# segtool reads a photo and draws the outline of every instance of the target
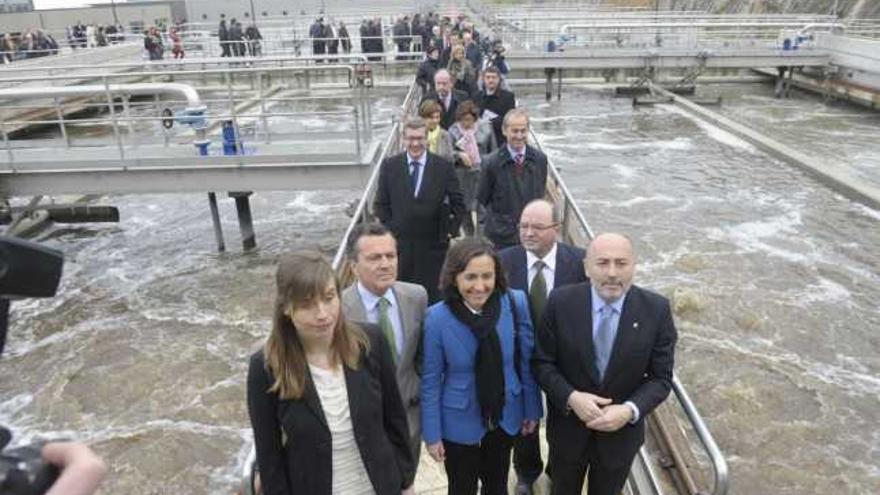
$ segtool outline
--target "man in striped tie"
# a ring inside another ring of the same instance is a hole
[[[358,280],[342,292],[343,313],[352,321],[366,321],[378,324],[385,335],[395,362],[397,383],[407,416],[411,437],[411,445],[417,465],[420,451],[421,437],[419,400],[420,395],[421,347],[423,321],[427,305],[427,293],[422,286],[397,280],[398,262],[396,241],[392,233],[379,223],[359,224],[348,237],[346,253]]]
[[[552,494],[570,494],[581,493],[587,469],[589,495],[616,495],[620,493],[635,455],[644,441],[644,418],[669,395],[672,380],[676,332],[668,300],[663,296],[632,284],[636,262],[631,239],[619,234],[601,234],[590,243],[585,260],[588,282],[558,288],[550,294],[538,332],[536,349],[532,362],[535,377],[548,397],[547,437],[549,448],[548,472],[552,481]]]

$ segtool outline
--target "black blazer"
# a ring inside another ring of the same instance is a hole
[[[548,442],[561,461],[579,462],[582,457],[584,445],[591,441],[595,442],[601,462],[609,468],[627,466],[644,440],[644,418],[666,398],[671,388],[675,344],[677,336],[668,301],[662,296],[633,285],[626,295],[612,352],[604,380],[600,383],[595,365],[592,335],[592,306],[590,282],[556,288],[550,295],[538,333],[536,349],[532,359],[533,372],[542,389],[546,392],[549,406],[547,426]],[[640,421],[613,432],[600,432],[588,429],[567,406],[568,397],[575,389],[613,399],[614,405],[632,401],[640,411]]]
[[[444,130],[448,130],[450,126],[456,122],[455,114],[459,104],[471,98],[465,91],[454,89],[452,91],[449,108],[446,108],[441,119],[440,125]],[[436,91],[432,89],[432,91],[426,94],[422,99],[420,103],[430,99],[436,101],[441,105],[441,109],[443,108],[443,104],[439,96]],[[447,65],[441,62],[443,68]]]
[[[248,409],[253,429],[259,470],[265,495],[331,495],[332,483],[331,435],[311,375],[307,374],[305,395],[299,400],[279,400],[277,394],[266,392],[275,380],[266,367],[262,350],[251,356],[247,387]],[[344,368],[351,417],[357,444],[367,472],[377,495],[399,495],[401,490],[412,485],[415,474],[415,464],[409,441],[408,425],[396,382],[389,346],[376,325],[361,323],[370,340],[370,352],[362,357],[357,370]],[[282,444],[282,430],[288,440]]]
[[[556,263],[553,288],[587,281],[583,262],[585,255],[585,250],[557,241]],[[522,290],[528,293],[528,272],[526,251],[520,244],[503,249],[499,253],[502,265],[508,278],[508,283],[511,288]]]
[[[447,242],[450,236],[457,234],[465,211],[465,207],[457,178],[452,164],[437,155],[427,152],[427,159],[418,196],[414,198],[406,152],[388,158],[382,163],[373,208],[373,212],[380,222],[392,231],[399,241],[407,239],[414,239],[438,242]]]

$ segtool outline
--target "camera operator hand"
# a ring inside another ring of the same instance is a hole
[[[52,442],[45,445],[42,450],[44,460],[58,467],[61,472],[57,480],[44,495],[90,495],[94,493],[106,474],[106,465],[88,446],[78,442]]]

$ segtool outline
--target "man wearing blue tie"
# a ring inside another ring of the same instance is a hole
[[[414,118],[405,122],[403,136],[406,151],[385,159],[381,165],[373,211],[381,223],[392,232],[397,240],[399,280],[420,284],[426,289],[431,303],[438,301],[440,297],[438,286],[440,270],[444,261],[450,238],[457,235],[465,210],[463,198],[452,164],[441,157],[427,151],[427,132],[425,120]]]
[[[552,493],[557,495],[581,493],[587,469],[589,495],[616,495],[620,493],[635,455],[644,440],[644,417],[666,398],[671,388],[676,332],[668,300],[662,296],[632,284],[636,263],[631,241],[621,234],[601,234],[590,243],[585,261],[588,282],[558,288],[550,294],[538,333],[536,350],[532,362],[535,378],[548,397],[547,439],[549,446],[549,474],[552,480]]]

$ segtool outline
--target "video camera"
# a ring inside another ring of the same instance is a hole
[[[63,262],[63,254],[59,251],[26,241],[10,237],[0,236],[0,356],[4,349],[8,328],[8,318],[10,298],[51,297],[55,295],[61,277]],[[43,461],[41,454],[42,442],[2,451],[13,437],[7,428],[0,426],[0,492],[4,495],[38,495],[46,492],[56,480],[59,474],[58,468]]]

